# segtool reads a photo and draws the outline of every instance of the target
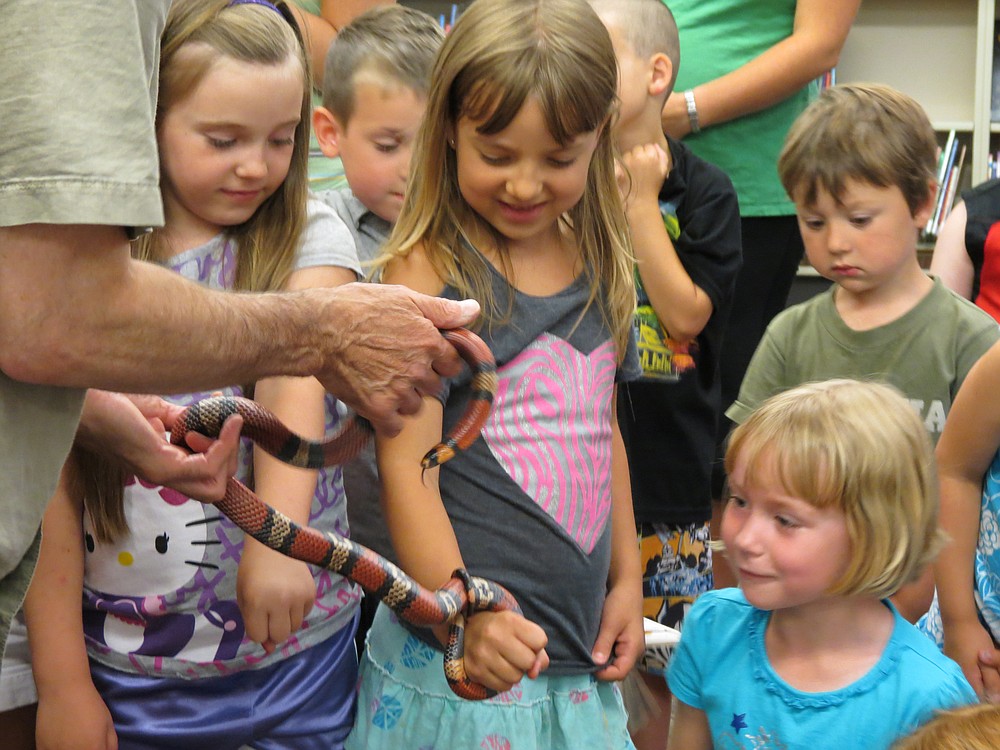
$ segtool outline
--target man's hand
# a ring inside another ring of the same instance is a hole
[[[454,348],[444,340],[438,330],[466,326],[480,313],[478,303],[468,300],[460,302],[424,295],[401,286],[356,283],[338,287],[334,305],[326,314],[334,316],[336,335],[329,350],[324,353],[325,369],[316,376],[325,387],[370,421],[378,432],[391,437],[402,429],[402,416],[417,413],[424,395],[435,395],[441,389],[441,376],[452,376],[461,371],[462,362]]]
[[[214,502],[223,498],[228,479],[237,471],[239,440],[243,419],[237,415],[228,418],[216,440],[194,433],[188,433],[187,442],[193,453],[167,442],[165,432],[173,427],[183,408],[155,396],[116,393],[91,389],[87,393],[77,439],[82,446],[104,456],[145,480],[173,488],[191,498],[205,502]]]

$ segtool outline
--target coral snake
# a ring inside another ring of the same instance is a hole
[[[521,611],[515,599],[505,588],[494,582],[471,576],[465,569],[458,569],[445,585],[435,591],[426,589],[391,562],[363,546],[341,536],[297,524],[258,498],[249,488],[231,476],[224,497],[215,506],[251,537],[282,554],[332,571],[351,580],[389,606],[401,619],[421,627],[449,624],[449,636],[444,655],[444,672],[452,692],[470,701],[491,698],[496,692],[470,680],[464,665],[464,619],[475,611]],[[252,400],[235,397],[211,397],[193,404],[182,413],[171,434],[171,443],[183,446],[185,434],[190,431],[216,437],[227,417],[238,413],[244,420],[243,434],[273,456],[291,465],[309,469],[345,463],[354,458],[374,435],[369,422],[355,415],[338,434],[319,443],[291,433],[273,414]],[[456,349],[473,371],[470,403],[453,430],[420,461],[424,471],[447,461],[476,441],[489,414],[497,384],[495,359],[483,340],[465,328],[442,330],[442,334]]]

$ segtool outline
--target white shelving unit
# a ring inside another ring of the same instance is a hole
[[[997,0],[863,0],[858,16],[850,32],[837,68],[837,79],[840,83],[869,81],[886,83],[914,97],[926,109],[942,143],[949,130],[954,129],[968,148],[960,184],[961,189],[985,180],[987,159],[992,142],[1000,139],[1000,124],[990,123],[993,38]]]

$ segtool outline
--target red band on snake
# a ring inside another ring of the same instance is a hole
[[[251,537],[282,554],[332,571],[350,579],[381,600],[401,618],[414,625],[424,627],[449,624],[449,638],[444,657],[444,672],[450,688],[460,697],[477,701],[494,696],[496,692],[470,680],[464,669],[464,618],[476,611],[521,611],[515,599],[505,588],[494,582],[472,576],[462,568],[455,571],[451,580],[435,592],[425,588],[391,562],[352,540],[297,524],[267,504],[236,479],[230,477],[224,498],[215,506]],[[227,417],[239,413],[244,419],[243,435],[277,458],[292,465],[312,469],[344,463],[355,457],[372,437],[372,430],[367,421],[355,416],[337,435],[322,442],[308,440],[292,433],[273,414],[252,400],[233,397],[212,397],[192,405],[183,412],[171,434],[173,444],[185,445],[184,435],[190,431],[216,437]],[[420,464],[425,470],[442,464],[470,446],[479,435],[488,417],[497,385],[496,366],[492,353],[480,338],[464,328],[441,331],[473,370],[470,405],[450,433],[424,456]]]

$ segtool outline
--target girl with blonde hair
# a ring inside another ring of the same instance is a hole
[[[97,478],[77,452],[44,519],[45,536],[36,577],[25,606],[40,697],[37,730],[40,746],[56,748],[237,748],[340,748],[352,724],[357,661],[353,640],[360,591],[353,583],[278,554],[249,538],[212,508],[173,490],[112,470]],[[357,280],[360,269],[329,208],[307,197],[306,166],[310,104],[309,68],[299,32],[285,3],[262,0],[175,0],[163,32],[157,122],[166,225],[137,241],[133,253],[212,288],[256,292],[336,285]],[[244,444],[236,476],[246,482],[252,473],[257,493],[300,523],[347,534],[341,472],[335,467],[316,472],[291,468],[257,451]],[[298,433],[318,439],[334,430],[338,417],[335,400],[313,378],[275,378],[254,383],[255,396]],[[173,403],[189,405],[208,393],[168,396]],[[222,388],[223,395],[242,395],[250,383]],[[170,300],[149,300],[169,310]]]
[[[397,437],[378,439],[377,451],[387,522],[402,568],[432,589],[447,581],[456,567],[501,583],[515,595],[524,614],[479,612],[467,619],[464,665],[471,679],[499,694],[478,704],[455,697],[441,669],[444,633],[412,629],[379,608],[363,654],[358,717],[349,748],[452,747],[632,748],[616,681],[626,676],[643,646],[640,575],[626,461],[615,413],[616,382],[636,376],[639,368],[630,330],[635,295],[628,232],[616,185],[611,127],[616,111],[616,58],[607,30],[585,0],[477,0],[458,18],[437,58],[403,209],[379,263],[385,280],[446,297],[474,297],[485,311],[477,328],[497,358],[499,387],[482,438],[442,468],[421,472],[420,457],[458,417],[471,389],[468,375],[452,380],[438,399],[429,398]]]
[[[940,547],[936,478],[929,435],[912,405],[892,386],[844,379],[802,385],[769,398],[733,431],[725,459],[730,488],[720,530],[724,548],[740,587],[705,593],[692,607],[667,677],[674,699],[668,748],[694,750],[716,747],[855,747],[883,749],[943,709],[975,701],[975,695],[959,668],[897,612],[888,598],[919,575]]]

